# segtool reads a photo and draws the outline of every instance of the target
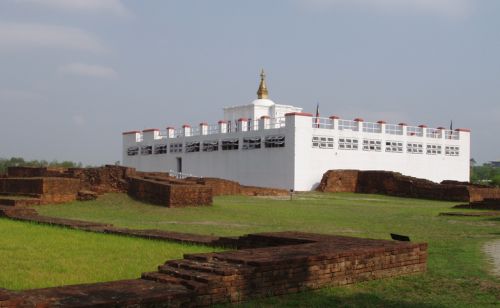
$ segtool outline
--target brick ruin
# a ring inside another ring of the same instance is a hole
[[[464,182],[444,181],[441,183],[437,183],[423,179],[406,176],[399,173],[387,171],[334,170],[329,170],[323,176],[317,190],[323,192],[349,192],[375,194],[382,194],[401,197],[441,200],[472,202],[481,201],[485,199],[500,199],[500,188],[491,187],[482,185],[476,185]]]
[[[489,199],[485,199],[481,201],[479,201],[471,202],[467,204],[463,204],[454,206],[454,208],[470,209],[477,210],[487,210],[500,211],[500,198],[494,199]]]
[[[7,307],[72,307],[76,306],[165,307],[197,307],[232,302],[239,302],[254,298],[288,294],[330,286],[340,286],[364,281],[424,272],[427,264],[427,244],[355,238],[351,237],[293,232],[251,234],[237,238],[210,238],[211,243],[215,245],[224,244],[228,247],[239,248],[231,251],[185,255],[184,259],[169,261],[158,267],[158,271],[142,274],[141,279],[137,279],[29,290],[17,292],[0,289],[0,307]]]
[[[68,202],[76,200],[91,200],[104,193],[115,192],[124,192],[137,199],[149,203],[170,207],[201,205],[211,205],[213,196],[226,195],[288,195],[287,190],[243,186],[236,182],[232,181],[214,178],[199,178],[177,179],[167,173],[157,172],[139,172],[132,168],[109,165],[93,168],[68,168],[36,167],[9,167],[7,175],[0,177],[0,205],[18,206]]]

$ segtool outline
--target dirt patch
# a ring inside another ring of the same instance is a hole
[[[487,255],[491,261],[493,266],[492,272],[495,276],[500,277],[500,239],[492,241],[491,241],[485,244],[483,248],[484,251]]]

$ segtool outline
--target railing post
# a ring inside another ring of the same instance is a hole
[[[265,115],[263,117],[262,115],[260,119],[259,120],[259,130],[263,130],[271,128],[270,127],[270,117]]]
[[[363,124],[364,120],[361,118],[355,118],[354,120],[356,123],[358,132],[362,132],[363,130]]]
[[[219,121],[218,122],[218,132],[221,134],[223,134],[227,133],[227,121],[221,120]]]
[[[329,118],[332,122],[332,129],[337,130],[339,129],[339,117],[335,115],[330,116]]]
[[[422,134],[424,138],[427,138],[427,125],[424,125],[422,124],[417,127],[420,127],[422,130]]]
[[[385,131],[386,122],[382,120],[380,120],[376,122],[380,125],[380,133],[384,133]]]
[[[248,119],[246,118],[241,118],[237,120],[238,126],[238,131],[244,132],[248,130]]]
[[[187,137],[190,136],[191,136],[191,126],[187,124],[185,124],[182,126],[183,132],[183,136]]]
[[[199,126],[200,131],[200,135],[208,135],[208,124],[206,123],[200,123]]]
[[[439,131],[440,135],[440,139],[446,139],[445,134],[445,128],[443,127],[439,127],[437,128]]]
[[[399,126],[403,127],[402,128],[402,134],[403,136],[407,136],[407,124],[405,123],[399,123]]]
[[[175,136],[175,128],[173,127],[168,127],[167,126],[166,131],[167,138],[174,138]]]

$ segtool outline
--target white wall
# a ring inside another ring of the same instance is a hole
[[[167,139],[146,139],[139,143],[124,142],[123,155],[123,165],[135,168],[140,171],[167,171],[172,170],[177,171],[177,157],[182,157],[183,173],[206,177],[215,177],[238,181],[244,185],[289,189],[293,188],[293,146],[287,141],[293,139],[293,130],[285,128],[277,128],[257,131],[186,137]],[[158,144],[199,141],[205,141],[219,140],[219,150],[211,152],[175,153],[129,156],[126,152],[128,147],[132,145]],[[264,148],[264,137],[271,135],[285,135],[285,148]],[[256,136],[262,136],[262,149],[242,150],[243,136],[247,137]],[[221,151],[221,140],[239,138],[240,150]]]
[[[183,162],[183,172],[199,176],[224,178],[237,181],[244,185],[271,187],[304,191],[315,189],[325,171],[333,169],[385,170],[399,172],[405,175],[428,179],[437,182],[444,180],[469,181],[470,133],[459,131],[459,140],[422,137],[381,133],[373,133],[339,130],[336,124],[335,129],[313,128],[311,116],[300,115],[286,116],[286,126],[281,128],[263,129],[255,131],[173,138],[162,137],[156,132],[143,133],[144,141],[140,141],[141,134],[137,133],[123,135],[123,164],[144,171],[176,171],[177,165],[176,157],[181,157]],[[176,153],[128,156],[126,152],[129,146],[136,145],[177,142],[189,142],[211,140],[219,140],[219,151],[210,152]],[[319,149],[311,147],[313,135],[334,137],[334,149]],[[285,135],[285,148],[264,148],[264,137],[270,135]],[[262,136],[262,149],[241,150],[244,136]],[[383,140],[381,152],[363,151],[363,138]],[[358,138],[358,150],[340,150],[337,142],[343,137]],[[222,151],[220,140],[236,138],[240,140],[240,150]],[[384,145],[386,140],[403,141],[403,153],[385,152]],[[424,154],[406,153],[406,142],[420,142],[424,145]],[[442,153],[438,155],[429,155],[425,153],[426,143],[442,144]],[[460,149],[460,156],[445,156],[445,145],[458,145]]]
[[[306,191],[313,189],[318,185],[324,172],[333,169],[382,170],[399,172],[405,175],[426,179],[436,182],[446,180],[469,181],[470,137],[469,132],[460,132],[460,140],[439,139],[413,136],[333,130],[334,129],[312,128],[310,116],[308,121],[300,121],[301,125],[296,128],[295,149],[296,153],[294,189]],[[334,149],[318,149],[312,147],[312,135],[323,136],[332,136],[334,140]],[[358,150],[340,150],[338,146],[338,140],[343,137],[351,137],[359,139]],[[381,152],[364,151],[362,141],[364,139],[382,139],[382,148]],[[386,140],[397,141],[403,141],[403,153],[385,152],[384,145]],[[419,142],[424,143],[424,154],[419,154],[406,153],[406,142]],[[429,155],[425,153],[425,143],[442,144],[442,153],[438,155]],[[445,145],[460,145],[460,156],[445,156]]]

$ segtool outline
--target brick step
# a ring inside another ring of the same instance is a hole
[[[23,206],[40,205],[42,201],[40,200],[42,199],[28,198],[13,197],[5,196],[0,196],[0,205],[13,206]]]
[[[199,292],[206,292],[208,289],[208,284],[199,282],[192,280],[186,280],[181,278],[175,277],[171,275],[157,272],[150,272],[141,274],[141,278],[146,280],[150,280],[161,283],[176,284],[181,285],[187,288],[187,289]]]
[[[175,260],[167,261],[165,264],[171,267],[176,268],[191,270],[195,271],[208,273],[212,273],[223,276],[228,276],[237,275],[245,272],[245,273],[250,271],[249,267],[239,264],[233,264],[222,261],[217,261],[217,260],[206,262],[194,261],[196,260],[183,259],[185,260]]]
[[[159,272],[161,273],[170,275],[174,277],[180,278],[185,280],[189,280],[204,283],[206,284],[211,283],[217,283],[222,282],[223,276],[213,273],[202,272],[194,270],[184,269],[172,267],[168,265],[159,266]]]
[[[13,218],[24,217],[36,217],[38,216],[37,212],[33,209],[29,208],[25,208],[21,207],[22,208],[10,206],[0,205],[0,216],[4,216]]]

